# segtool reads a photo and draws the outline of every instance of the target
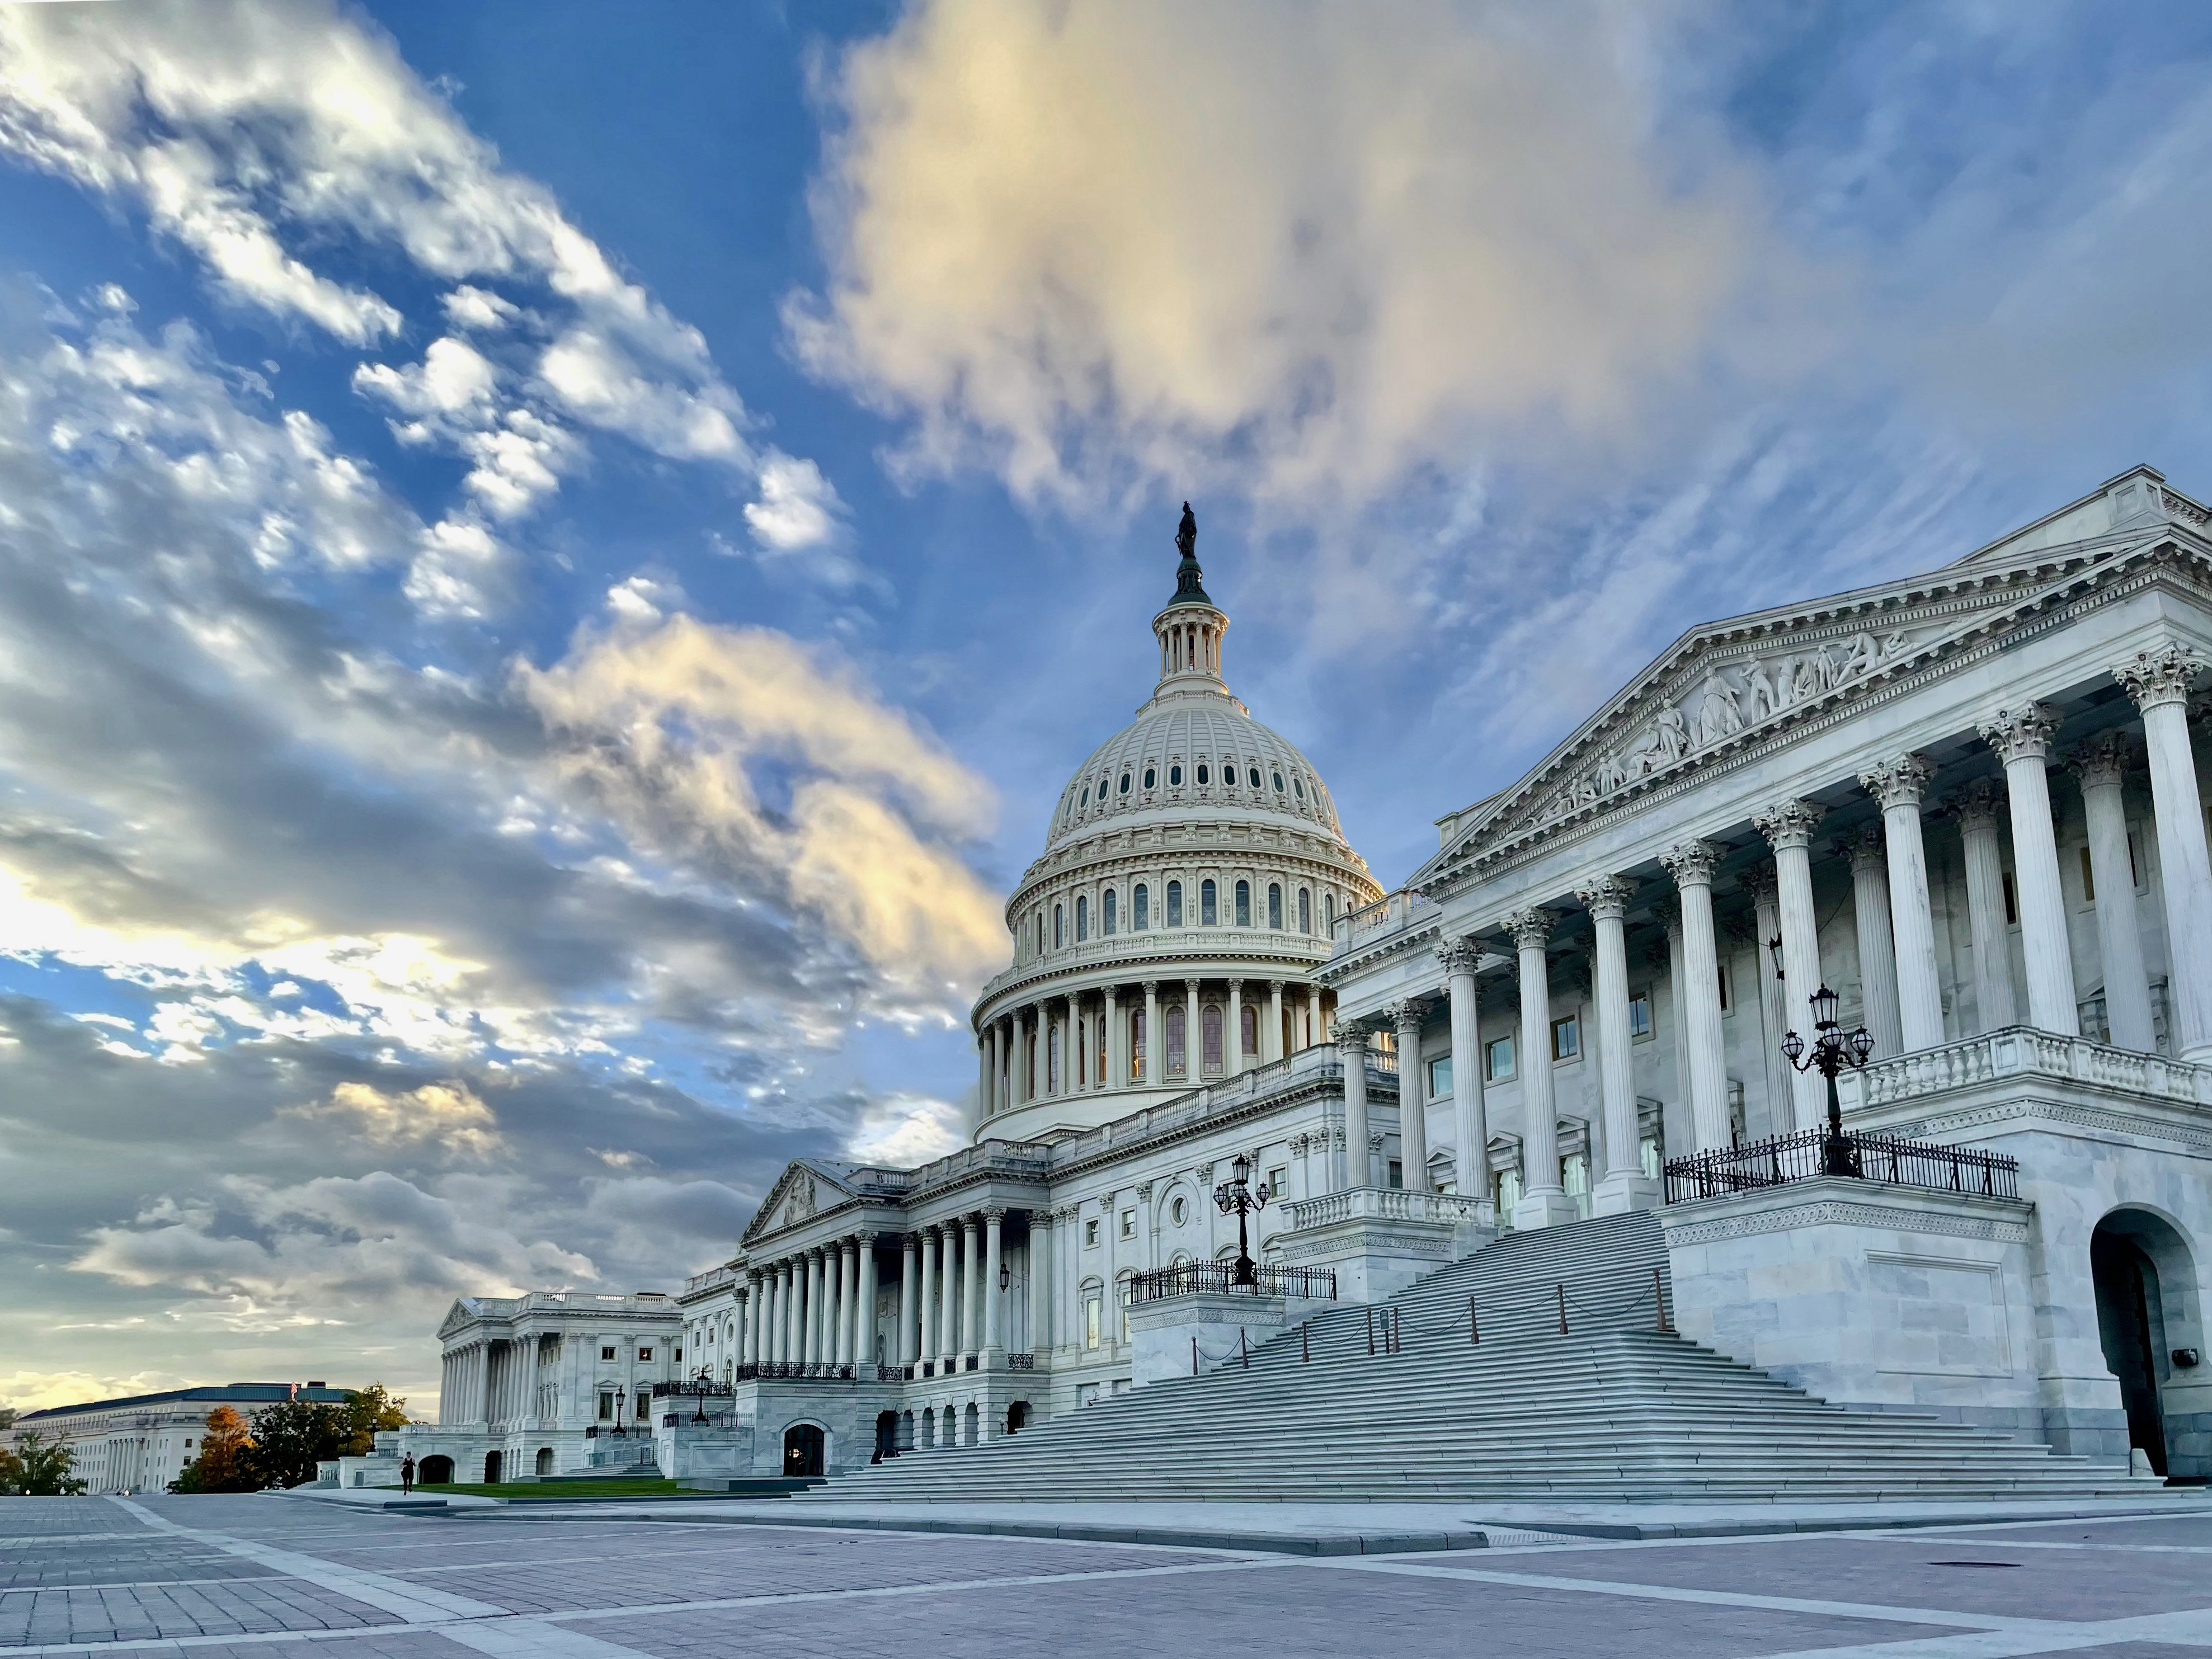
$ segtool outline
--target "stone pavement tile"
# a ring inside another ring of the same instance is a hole
[[[2006,1553],[2002,1537],[1967,1540],[1946,1534],[1859,1539],[1816,1534],[1783,1540],[1675,1547],[1655,1545],[1617,1550],[1555,1551],[1460,1561],[1455,1564],[1547,1576],[1717,1589],[1784,1597],[1939,1609],[2010,1617],[2088,1621],[2212,1606],[2212,1558],[2186,1557],[2038,1550]],[[1962,1561],[2007,1563],[2000,1566],[1947,1566],[1936,1564]]]
[[[1592,1654],[1632,1653],[1642,1659],[1723,1659],[1941,1634],[1921,1626],[1722,1607],[1687,1607],[1500,1586],[1326,1569],[1301,1563],[1264,1570],[804,1601],[736,1609],[576,1623],[576,1627],[662,1659],[704,1659],[739,1651],[764,1659],[905,1651],[937,1637],[953,1643],[963,1659],[1088,1659],[1091,1656],[1229,1654],[1262,1645],[1272,1659],[1464,1659],[1486,1632],[1520,1659],[1586,1659]]]
[[[52,1590],[0,1597],[0,1647],[58,1642],[140,1640],[177,1637],[357,1628],[397,1623],[392,1614],[289,1579],[262,1583],[99,1590]]]
[[[1980,1529],[1945,1530],[1943,1536],[1993,1541],[2012,1537],[2048,1540],[2065,1540],[2115,1545],[2130,1544],[2212,1547],[2212,1516],[2197,1517],[2179,1516],[2124,1522],[2064,1522],[2037,1526]]]

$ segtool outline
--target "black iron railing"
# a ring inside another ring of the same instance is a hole
[[[760,1362],[738,1365],[734,1370],[734,1381],[787,1380],[853,1381],[855,1377],[855,1367],[852,1364],[794,1362]]]
[[[708,1398],[730,1395],[733,1391],[732,1383],[707,1380],[696,1379],[691,1381],[672,1382],[656,1382],[651,1384],[651,1398],[656,1400],[678,1395],[689,1396],[700,1395]]]
[[[1010,1352],[1006,1357],[1009,1370],[1035,1370],[1035,1353],[1031,1352]]]
[[[1336,1296],[1336,1280],[1334,1270],[1254,1264],[1252,1283],[1237,1284],[1236,1261],[1189,1262],[1138,1273],[1131,1281],[1130,1300],[1133,1304],[1150,1302],[1180,1295],[1213,1292],[1331,1299]]]
[[[1669,1203],[1719,1197],[1836,1174],[1880,1183],[2004,1198],[2018,1198],[2018,1163],[2014,1158],[1976,1148],[1917,1142],[1877,1133],[1845,1132],[1848,1169],[1831,1169],[1827,1130],[1818,1127],[1721,1150],[1668,1160],[1665,1165],[1665,1196]]]

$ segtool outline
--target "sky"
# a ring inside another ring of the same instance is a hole
[[[919,1161],[960,1143],[975,1109],[968,1000],[1010,953],[1001,910],[1068,773],[1148,695],[1180,502],[1193,501],[1232,690],[1316,763],[1378,879],[1395,885],[1436,846],[1433,820],[1509,783],[1686,626],[1936,566],[2148,461],[2187,491],[2212,491],[2212,9],[2183,4],[1486,2],[1355,8],[1287,0],[358,3],[124,3],[0,7],[0,1403],[27,1408],[199,1382],[379,1380],[434,1411],[437,1321],[457,1294],[664,1289],[720,1261],[791,1157]]]

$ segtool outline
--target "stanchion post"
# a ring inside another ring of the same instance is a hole
[[[1199,1360],[1198,1340],[1194,1334],[1192,1339],[1192,1374],[1195,1378],[1199,1374]]]
[[[1479,1328],[1477,1314],[1476,1297],[1471,1293],[1468,1299],[1469,1310],[1470,1345],[1479,1345]]]
[[[1665,1304],[1662,1276],[1660,1267],[1655,1263],[1653,1269],[1655,1303],[1656,1312],[1656,1329],[1662,1334],[1667,1333],[1670,1330]]]
[[[1373,1310],[1370,1304],[1366,1310],[1367,1352],[1370,1357],[1374,1357],[1376,1351]]]
[[[1559,1330],[1561,1334],[1570,1334],[1565,1299],[1563,1281],[1555,1285],[1558,1299],[1559,1318]]]

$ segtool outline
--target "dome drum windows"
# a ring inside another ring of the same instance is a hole
[[[1248,769],[1248,780],[1249,787],[1256,791],[1261,787],[1261,777],[1257,767]]]
[[[1180,763],[1170,766],[1169,775],[1170,787],[1180,787],[1183,782],[1182,768]]]
[[[1238,879],[1233,886],[1235,925],[1240,927],[1249,927],[1251,924],[1251,889],[1249,880]]]
[[[1166,926],[1170,928],[1184,926],[1182,884],[1177,880],[1170,880],[1166,886]]]
[[[1054,949],[1064,948],[1065,941],[1065,914],[1063,906],[1056,903],[1052,909],[1052,938]]]
[[[1267,890],[1267,927],[1272,930],[1281,931],[1283,927],[1283,890],[1279,883],[1270,883]]]
[[[1309,934],[1312,933],[1312,907],[1310,888],[1301,887],[1297,893],[1297,921],[1298,930],[1301,933]]]
[[[1117,792],[1125,797],[1130,791],[1132,779],[1130,772],[1125,771],[1121,775]]]
[[[1196,769],[1197,782],[1200,787],[1204,787],[1209,783],[1209,768],[1206,763],[1200,763]]]
[[[1271,775],[1274,792],[1279,795],[1285,792],[1285,782],[1282,774],[1278,770]]]
[[[1150,926],[1150,896],[1148,884],[1139,883],[1133,890],[1132,902],[1132,927],[1133,931],[1147,931]]]
[[[1089,907],[1087,896],[1079,896],[1075,901],[1075,941],[1079,944],[1088,939],[1089,927]]]
[[[1218,925],[1217,888],[1215,881],[1206,878],[1200,883],[1200,926],[1211,927]]]
[[[1147,766],[1143,774],[1143,788],[1146,791],[1152,791],[1156,786],[1156,769],[1152,767]]]

